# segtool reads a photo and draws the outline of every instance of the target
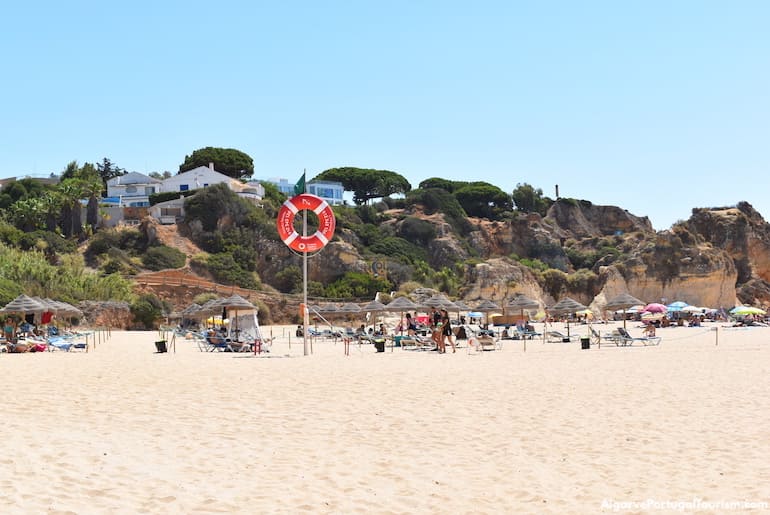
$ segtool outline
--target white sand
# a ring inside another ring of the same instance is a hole
[[[117,332],[89,353],[1,354],[0,373],[4,383],[0,469],[0,513],[592,513],[613,510],[610,503],[637,502],[733,501],[770,502],[770,328],[720,330],[718,347],[714,332],[708,328],[662,328],[660,347],[580,349],[580,344],[546,344],[536,341],[506,341],[503,350],[468,356],[464,347],[455,354],[358,348],[345,358],[342,343],[316,343],[310,357],[297,340],[277,342],[270,357],[225,353],[201,353],[191,341],[177,341],[175,353],[154,354],[157,333]],[[651,512],[657,505],[629,506],[631,512]]]

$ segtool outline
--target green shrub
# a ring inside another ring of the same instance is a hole
[[[425,246],[436,237],[436,230],[434,224],[418,218],[409,216],[404,219],[400,227],[400,236],[401,236],[408,241],[417,245]]]
[[[374,242],[369,248],[371,252],[392,257],[406,263],[411,264],[418,260],[425,260],[427,255],[425,249],[409,242],[402,238],[394,237],[386,237]]]
[[[523,265],[533,270],[540,271],[544,271],[549,269],[550,267],[539,259],[523,258],[519,262]]]
[[[151,247],[143,254],[142,259],[144,267],[154,271],[166,269],[174,269],[183,267],[186,262],[186,255],[177,249],[163,245]]]
[[[388,280],[374,277],[366,273],[358,272],[347,272],[341,277],[329,285],[325,289],[328,298],[347,299],[353,298],[360,299],[366,299],[373,298],[378,291],[388,291],[392,289],[392,285]]]
[[[152,294],[145,294],[138,297],[135,301],[131,303],[130,309],[134,319],[134,323],[139,327],[143,329],[155,329],[162,318],[164,313],[170,311],[170,307]]]
[[[251,289],[259,289],[259,284],[254,274],[245,270],[236,262],[231,254],[225,253],[219,254],[211,254],[206,261],[206,267],[216,281],[222,284],[228,284]]]
[[[286,293],[297,293],[302,290],[303,280],[302,272],[298,266],[294,265],[289,265],[276,273],[270,284],[280,291]]]

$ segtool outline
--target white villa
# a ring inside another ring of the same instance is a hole
[[[244,183],[214,170],[213,162],[208,167],[204,166],[161,180],[155,179],[143,174],[134,172],[111,179],[107,182],[108,194],[105,204],[109,205],[110,219],[109,225],[113,225],[125,219],[126,222],[139,222],[135,219],[142,211],[130,210],[133,215],[129,215],[124,208],[145,208],[146,213],[165,224],[174,224],[179,217],[184,216],[184,196],[150,206],[149,199],[150,194],[169,192],[186,192],[218,184],[225,183],[240,196],[257,204],[265,195],[264,187],[256,182]]]

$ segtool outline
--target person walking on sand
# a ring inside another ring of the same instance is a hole
[[[441,309],[441,318],[442,340],[442,345],[445,350],[446,346],[447,338],[455,354],[456,348],[453,339],[453,335],[449,317],[448,313],[446,309]]]

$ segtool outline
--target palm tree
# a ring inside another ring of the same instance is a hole
[[[45,222],[46,230],[50,232],[55,232],[58,224],[58,218],[61,212],[63,203],[61,194],[55,190],[51,190],[41,197],[41,204],[45,217]]]
[[[84,195],[84,189],[81,180],[73,178],[62,181],[58,189],[62,198],[62,216],[60,220],[62,231],[65,237],[69,237],[76,235],[80,236],[83,232],[81,217],[81,208],[80,201]]]
[[[36,230],[42,226],[44,211],[42,201],[38,198],[29,198],[16,201],[10,208],[10,221],[19,229],[26,232],[31,232]]]

